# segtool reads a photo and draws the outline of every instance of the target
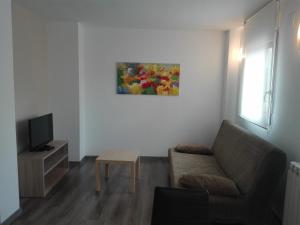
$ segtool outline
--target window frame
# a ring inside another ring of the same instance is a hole
[[[269,102],[270,102],[267,117],[267,122],[265,126],[247,118],[243,117],[241,114],[243,85],[245,64],[246,57],[245,55],[241,61],[239,68],[239,76],[238,101],[238,105],[237,112],[238,118],[261,128],[265,130],[269,131],[272,125],[272,121],[274,106],[275,91],[275,87],[277,64],[278,49],[279,27],[279,20],[280,4],[278,0],[276,0],[277,6],[277,16],[276,27],[274,31],[273,45],[269,45],[272,46],[272,60],[271,64],[270,85],[270,90],[265,93],[269,92],[268,94],[270,99]],[[245,49],[245,47],[243,41],[241,43],[241,49]],[[244,25],[246,25],[247,21],[248,21],[256,15],[255,13],[254,16],[251,17],[245,21]]]

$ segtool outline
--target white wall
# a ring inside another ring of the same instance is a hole
[[[288,0],[283,6],[283,14],[279,37],[278,64],[276,77],[274,113],[273,118],[273,124],[270,132],[268,135],[271,139],[279,145],[287,152],[289,159],[300,161],[300,122],[299,118],[300,112],[300,106],[299,102],[300,96],[300,91],[299,87],[300,81],[299,70],[300,72],[300,66],[299,62],[300,58],[300,49],[297,48],[297,43],[296,41],[298,26],[300,22],[300,2],[297,0]],[[293,25],[292,16],[290,16],[295,13],[295,23]]]
[[[16,115],[17,129],[17,142],[19,151],[25,150],[28,146],[28,131],[27,122],[29,118],[48,113],[53,112],[54,116],[54,138],[69,140],[70,161],[77,161],[81,159],[79,151],[79,68],[78,23],[54,22],[50,22],[34,14],[30,11],[15,3],[13,5],[13,29],[14,51],[14,66]]]
[[[14,90],[13,75],[13,56],[12,33],[11,8],[11,0],[1,0],[0,3],[0,77],[0,103],[1,107],[0,114],[0,141],[1,145],[0,150],[0,181],[1,179],[0,188],[0,223],[7,219],[14,212],[19,209],[19,199],[17,165],[17,152],[16,141],[15,118]]]
[[[226,32],[228,36],[228,46],[227,67],[224,76],[224,83],[223,114],[223,118],[230,121],[235,122],[237,117],[238,95],[239,89],[238,91],[239,73],[239,63],[241,59],[239,53],[240,53],[241,43],[242,28],[237,28],[230,31]]]
[[[153,156],[165,156],[169,147],[181,143],[198,143],[211,144],[219,128],[221,117],[221,106],[223,63],[224,33],[216,31],[188,31],[125,29],[117,29],[101,28],[85,23],[80,31],[84,33],[85,73],[85,94],[84,98],[85,108],[85,124],[86,144],[85,148],[88,155],[96,155],[100,152],[111,148],[135,150],[142,155]],[[181,63],[180,97],[116,95],[116,62],[147,62],[170,63]]]
[[[69,22],[49,22],[47,25],[47,32],[48,42],[47,46],[48,50],[48,73],[49,111],[53,112],[54,116],[54,138],[59,139],[68,140],[69,146],[69,156],[71,161],[80,161],[79,142],[79,68],[78,45],[78,24]]]
[[[300,58],[300,49],[298,49],[296,39],[298,26],[300,22],[300,2],[297,0],[286,0],[281,1],[282,17],[279,35],[277,71],[275,77],[275,92],[274,107],[272,119],[272,127],[267,131],[231,114],[231,117],[236,119],[238,123],[256,134],[281,148],[285,153],[286,151],[289,160],[300,161],[300,122],[299,118],[300,112],[300,106],[299,102],[300,96],[300,88],[299,90],[300,78],[299,74],[300,68],[299,60]],[[274,200],[278,203],[277,210],[278,214],[281,214],[283,205],[282,201],[284,192],[283,191],[285,183],[283,183],[280,191],[281,193],[281,197],[278,195]],[[231,81],[231,88],[237,88],[239,82]],[[231,112],[237,112],[237,106],[232,105]],[[230,105],[227,101],[224,105]]]
[[[80,119],[79,123],[80,127],[79,131],[80,133],[80,160],[84,158],[85,155],[86,157],[86,143],[85,122],[85,110],[86,112],[85,105],[85,59],[84,42],[85,38],[83,30],[83,26],[80,22],[78,25],[78,46],[79,66],[79,107]]]
[[[47,42],[46,31],[46,22],[41,18],[31,13],[31,11],[25,9],[14,3],[12,12],[13,14],[13,36],[14,58],[14,73],[15,95],[16,116],[17,128],[17,138],[18,152],[28,148],[28,130],[27,121],[30,118],[48,113],[48,106],[47,63],[47,51],[46,46]]]
[[[282,2],[282,19],[279,33],[278,54],[277,71],[275,77],[275,89],[274,107],[272,119],[272,127],[267,131],[231,114],[230,116],[236,118],[238,123],[265,139],[266,139],[282,148],[287,154],[289,159],[300,161],[300,121],[297,119],[300,114],[300,109],[299,105],[300,93],[299,87],[300,81],[299,73],[300,69],[299,61],[300,55],[300,51],[297,47],[297,43],[296,39],[298,26],[300,22],[300,2],[296,0],[286,0]],[[231,84],[231,88],[235,88],[240,84],[234,80]],[[231,108],[232,112],[236,112],[238,105],[232,105]],[[230,105],[227,100],[226,105]],[[295,17],[295,25],[293,23]]]

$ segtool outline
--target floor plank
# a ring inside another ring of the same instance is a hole
[[[21,199],[22,215],[11,225],[111,225],[150,225],[151,219],[153,195],[155,186],[169,186],[168,173],[168,163],[166,158],[155,158],[145,157],[141,158],[140,177],[137,183],[137,188],[136,193],[130,193],[130,171],[128,167],[114,165],[110,166],[110,178],[106,181],[103,175],[101,181],[103,185],[100,193],[95,192],[95,173],[94,175],[95,158],[88,158],[83,161],[81,165],[78,165],[71,168],[69,174],[44,198],[27,198]],[[104,167],[101,167],[101,174],[104,175]]]

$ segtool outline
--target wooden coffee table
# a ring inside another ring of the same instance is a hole
[[[130,171],[132,183],[131,181],[131,191],[135,193],[136,184],[135,179],[140,176],[139,175],[140,160],[138,154],[133,152],[127,151],[120,151],[111,150],[101,153],[96,159],[95,167],[96,171],[96,191],[101,191],[100,166],[102,162],[105,166],[105,177],[108,178],[109,176],[109,164],[118,164],[129,165],[131,169]]]

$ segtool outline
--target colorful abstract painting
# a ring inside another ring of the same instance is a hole
[[[146,95],[152,95],[175,96],[179,96],[180,64],[165,64],[143,63],[117,63],[117,93],[120,94]]]

